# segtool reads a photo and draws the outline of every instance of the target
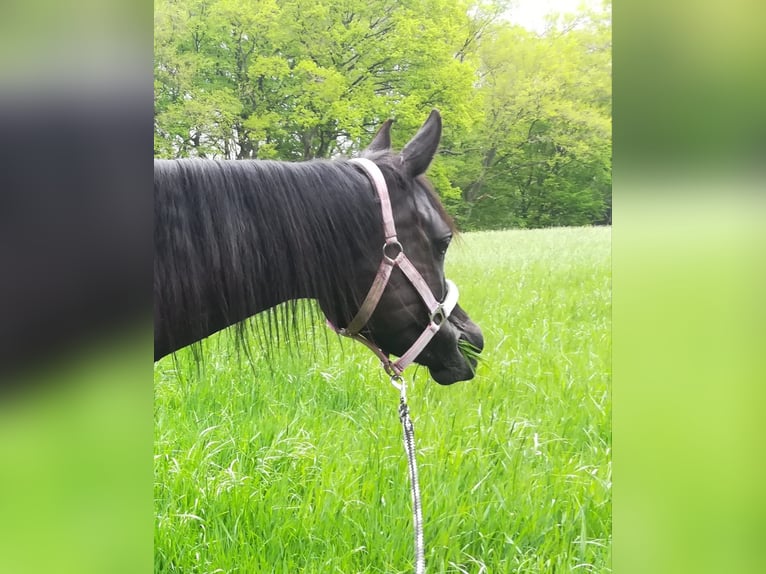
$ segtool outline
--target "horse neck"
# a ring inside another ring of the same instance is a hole
[[[155,232],[155,284],[159,284],[159,294],[155,288],[155,322],[160,324],[159,338],[170,352],[281,303],[295,299],[312,298],[343,313],[357,304],[350,296],[360,273],[369,272],[363,262],[381,241],[374,230],[380,228],[380,216],[368,180],[352,166],[338,162],[312,162],[297,164],[274,162],[242,161],[188,161],[175,162],[166,178],[154,179],[159,224],[171,218],[169,227]]]

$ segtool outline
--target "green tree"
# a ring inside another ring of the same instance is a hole
[[[607,222],[610,218],[611,192],[611,47],[609,14],[587,15],[557,21],[541,36],[504,22],[496,24],[480,44],[481,76],[478,89],[483,96],[484,116],[461,145],[452,150],[454,183],[462,192],[462,201],[456,210],[459,221],[467,228],[535,227],[559,225],[578,225]]]
[[[405,135],[417,126],[432,107],[439,107],[456,130],[473,120],[474,108],[470,105],[475,71],[474,63],[458,54],[471,27],[467,2],[447,0],[403,2],[396,0],[285,0],[281,1],[207,0],[164,0],[155,8],[155,153],[168,156],[194,155],[251,158],[307,159],[348,152],[366,138],[384,119],[394,116],[403,127],[396,132]]]

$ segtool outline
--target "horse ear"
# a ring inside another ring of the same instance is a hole
[[[442,123],[440,114],[438,110],[434,109],[426,121],[417,133],[404,148],[401,153],[403,163],[406,171],[411,177],[415,177],[424,173],[429,166],[436,152],[440,140],[442,128]]]
[[[391,142],[390,131],[393,120],[389,119],[384,122],[366,149],[366,151],[374,152],[387,150],[391,148]]]

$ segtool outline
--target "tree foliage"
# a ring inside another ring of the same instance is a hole
[[[464,228],[530,227],[602,223],[610,221],[611,174],[611,43],[609,11],[556,20],[540,36],[508,23],[506,0],[159,0],[155,5],[155,155],[300,160],[354,153],[385,119],[396,118],[395,145],[401,145],[434,106],[445,116],[442,149],[429,174],[448,207]]]

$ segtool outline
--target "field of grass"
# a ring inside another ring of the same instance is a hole
[[[408,369],[410,409],[415,423],[428,572],[513,573],[611,572],[611,327],[610,228],[561,229],[468,233],[453,245],[447,257],[447,274],[460,288],[461,304],[483,330],[486,344],[475,380],[443,388],[430,380],[425,369]],[[410,493],[397,411],[398,397],[369,351],[349,341],[338,341],[318,319],[294,338],[300,353],[253,351],[253,365],[237,357],[227,333],[204,342],[204,364],[198,368],[187,349],[155,366],[155,571],[193,573],[391,573],[412,571],[414,558]]]

